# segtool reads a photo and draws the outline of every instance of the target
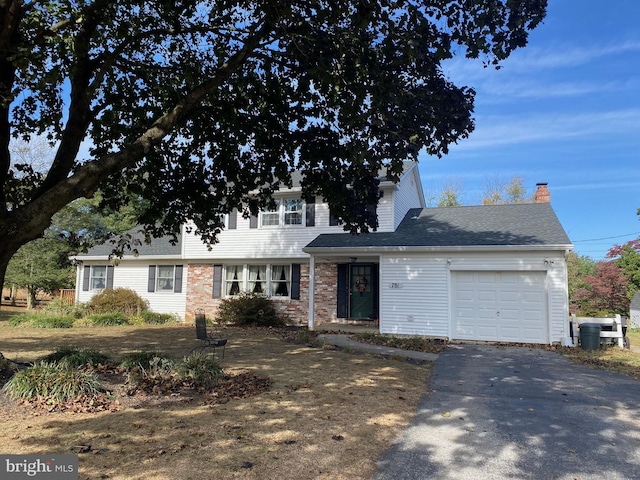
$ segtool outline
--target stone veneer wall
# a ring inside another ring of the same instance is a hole
[[[203,310],[208,318],[215,318],[220,300],[212,298],[213,280],[213,264],[204,263],[189,264],[187,270],[187,305],[185,315],[187,321],[194,319],[196,310]],[[336,289],[337,269],[336,264],[318,263],[316,269],[315,318],[317,324],[336,321],[337,301]],[[309,286],[309,264],[301,264],[300,300],[284,300],[274,299],[273,303],[277,311],[291,320],[293,324],[304,325],[308,324]]]

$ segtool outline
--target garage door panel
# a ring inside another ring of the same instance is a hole
[[[547,324],[545,272],[483,272],[452,272],[452,338],[459,339],[532,343],[547,343]]]

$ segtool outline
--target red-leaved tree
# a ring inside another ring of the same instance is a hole
[[[583,277],[587,286],[576,291],[573,299],[578,308],[579,314],[590,316],[595,316],[616,314],[627,315],[629,310],[629,299],[627,295],[629,280],[629,276],[624,273],[623,269],[618,266],[615,261],[602,261],[597,263],[597,270],[595,275]]]

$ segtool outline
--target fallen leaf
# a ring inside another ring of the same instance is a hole
[[[445,412],[441,415],[446,418],[447,418],[451,417],[451,413],[449,412]]]

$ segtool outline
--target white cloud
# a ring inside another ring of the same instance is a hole
[[[498,81],[493,79],[484,83],[477,89],[479,93],[476,98],[476,102],[484,104],[504,103],[517,99],[544,99],[564,97],[574,97],[588,95],[601,95],[607,93],[617,93],[640,90],[640,82],[633,79],[625,81],[612,81],[604,83],[588,82],[570,82],[544,83],[540,80],[518,79],[507,81]]]
[[[640,109],[629,109],[616,111],[583,113],[575,114],[560,113],[540,114],[525,116],[521,115],[487,116],[478,118],[476,122],[476,128],[469,138],[452,148],[458,150],[471,150],[489,148],[501,145],[521,144],[544,141],[561,140],[582,137],[589,137],[633,134],[637,135],[640,122]]]
[[[503,72],[496,72],[493,67],[484,68],[481,61],[466,59],[462,57],[456,57],[444,63],[443,72],[456,83],[465,84],[472,84],[479,80],[487,79],[488,75],[498,75],[502,73],[530,75],[544,71],[566,69],[588,64],[602,58],[610,58],[614,56],[640,52],[640,40],[630,40],[606,45],[593,45],[576,47],[570,45],[551,48],[537,48],[531,45],[524,49],[515,51],[501,66]]]

